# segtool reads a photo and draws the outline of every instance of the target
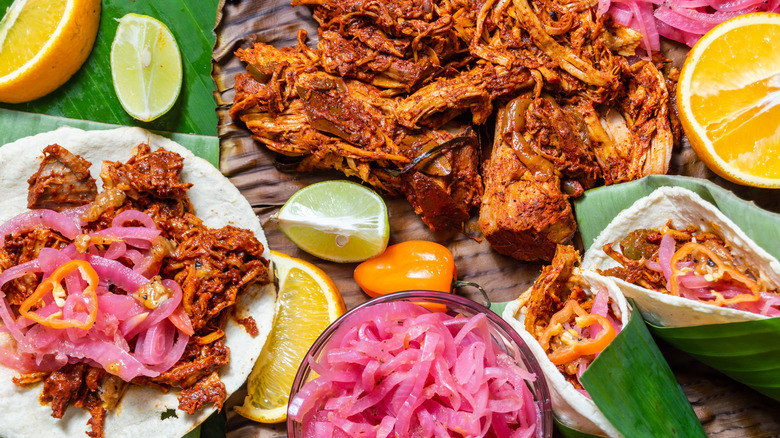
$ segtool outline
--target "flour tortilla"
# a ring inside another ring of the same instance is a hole
[[[185,159],[181,179],[194,185],[187,191],[196,213],[208,227],[222,227],[228,224],[251,230],[265,247],[264,258],[271,260],[267,242],[257,216],[238,190],[212,165],[173,141],[138,128],[123,128],[101,131],[86,131],[65,127],[57,130],[21,139],[0,148],[0,224],[27,210],[27,179],[38,170],[44,147],[56,143],[92,162],[91,172],[101,190],[100,170],[103,160],[126,162],[131,156],[133,147],[147,141],[153,150],[161,147],[178,153]],[[104,430],[106,438],[123,437],[181,437],[208,417],[215,410],[210,404],[191,416],[177,409],[178,403],[174,390],[166,394],[157,390],[131,385],[116,409],[107,413]],[[53,418],[51,407],[42,405],[39,400],[43,384],[21,387],[14,384],[11,379],[18,373],[0,365],[0,436],[7,438],[44,436],[48,437],[85,436],[89,413],[81,408],[70,406],[61,420]],[[229,396],[245,382],[269,334],[275,313],[276,291],[272,285],[252,289],[237,304],[236,314],[240,317],[252,316],[257,324],[259,335],[251,337],[242,326],[230,319],[225,329],[227,345],[230,349],[230,363],[219,370]]]
[[[704,231],[713,231],[722,236],[735,256],[747,265],[755,267],[761,277],[773,285],[780,285],[780,262],[755,243],[725,215],[694,192],[680,187],[660,187],[649,195],[636,201],[632,206],[622,211],[599,235],[584,256],[582,267],[586,269],[608,269],[620,265],[603,251],[603,245],[622,239],[630,232],[642,228],[659,229],[671,219],[676,228],[693,225]],[[764,316],[740,310],[720,307],[654,291],[634,285],[619,279],[615,279],[625,296],[634,300],[644,319],[657,326],[670,327],[680,327],[766,319]]]
[[[525,328],[525,314],[520,301],[516,300],[507,304],[503,312],[502,316],[518,333],[532,352],[540,366],[545,376],[551,396],[551,400],[554,414],[558,421],[570,428],[593,435],[615,438],[622,436],[618,432],[601,412],[592,400],[575,389],[573,385],[566,381],[563,375],[550,360],[544,350],[538,342]],[[574,275],[579,275],[587,286],[586,291],[593,294],[595,288],[605,288],[608,292],[609,296],[619,309],[621,322],[624,327],[630,320],[630,309],[622,293],[615,283],[611,278],[601,276],[593,272],[576,269]]]

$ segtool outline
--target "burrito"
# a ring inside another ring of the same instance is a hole
[[[277,304],[268,246],[257,216],[242,195],[216,168],[173,141],[137,128],[94,131],[63,128],[16,141],[0,148],[0,235],[0,435],[6,438],[38,436],[57,437],[88,435],[95,437],[181,437],[222,406],[229,395],[244,383],[270,332]]]
[[[727,217],[692,191],[678,187],[661,187],[623,211],[600,233],[584,257],[583,268],[590,269],[615,278],[626,297],[633,299],[645,319],[655,325],[665,327],[682,327],[763,319],[780,315],[780,296],[777,289],[780,284],[780,263],[753,241]]]
[[[618,334],[629,321],[630,313],[626,300],[612,280],[578,268],[579,254],[572,246],[559,245],[551,264],[545,267],[533,286],[507,305],[502,315],[522,337],[536,358],[546,377],[550,390],[555,417],[563,426],[593,435],[615,437],[621,436],[588,395],[579,379],[594,359]]]

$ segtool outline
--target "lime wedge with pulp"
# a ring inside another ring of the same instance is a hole
[[[180,52],[173,35],[166,25],[152,17],[130,13],[121,18],[112,44],[110,59],[114,89],[123,108],[134,118],[146,122],[154,120],[164,114],[173,106],[180,92],[182,80],[182,69]]]
[[[361,185],[346,181],[326,181],[308,186],[295,193],[272,219],[276,222],[284,234],[296,245],[303,250],[317,257],[336,262],[355,262],[362,261],[380,254],[387,246],[389,235],[389,226],[387,208],[381,197],[372,190]]]

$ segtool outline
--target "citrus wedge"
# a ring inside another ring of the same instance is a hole
[[[359,184],[346,181],[326,181],[308,186],[296,192],[272,218],[287,237],[301,249],[317,257],[336,262],[354,262],[363,261],[380,254],[385,250],[389,237],[389,224],[386,204],[376,192]]]
[[[167,112],[175,103],[181,90],[182,78],[181,56],[175,38],[167,26],[155,18],[131,13],[121,17],[112,45],[110,58],[113,83],[119,101],[128,114],[138,120],[146,122],[154,120]]]
[[[86,60],[95,41],[100,19],[100,0],[15,0],[7,10],[0,23],[0,101],[8,103],[18,103],[30,101],[48,94],[66,82],[81,66]]]
[[[236,411],[243,416],[258,422],[271,423],[285,421],[287,414],[287,405],[293,381],[299,366],[312,344],[331,322],[335,321],[345,310],[344,302],[334,283],[322,270],[307,262],[271,250],[276,276],[279,282],[279,307],[271,333],[247,381],[248,393],[243,405],[235,407]]]
[[[738,183],[760,187],[780,188],[780,123],[780,50],[780,13],[753,13],[736,17],[717,26],[699,40],[688,55],[680,76],[677,92],[677,100],[681,122],[694,150],[706,165],[720,176]]]

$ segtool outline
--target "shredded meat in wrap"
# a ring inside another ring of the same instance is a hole
[[[79,210],[89,232],[108,228],[116,215],[128,209],[140,210],[149,215],[162,233],[153,243],[151,260],[163,278],[175,280],[183,290],[182,307],[194,330],[183,355],[173,367],[154,378],[136,377],[131,383],[167,390],[179,387],[179,408],[191,414],[208,402],[220,408],[227,395],[219,375],[219,368],[229,362],[230,352],[224,341],[224,326],[238,297],[251,286],[269,284],[269,262],[262,257],[263,247],[252,232],[231,226],[215,229],[207,227],[193,213],[187,192],[191,185],[180,181],[184,159],[176,153],[161,149],[151,151],[148,145],[140,144],[127,162],[104,162],[101,172],[104,191],[96,195],[93,190],[95,183],[88,175],[89,162],[56,145],[46,147],[44,160],[39,170],[30,180],[30,198],[35,206],[47,206],[61,200],[68,206],[87,204]],[[19,386],[43,380],[42,402],[51,405],[53,417],[61,418],[70,404],[90,411],[90,436],[102,437],[106,411],[117,405],[128,383],[102,369],[80,363],[67,365],[51,373],[33,373],[13,379]],[[7,235],[0,251],[0,266],[3,270],[37,258],[41,248],[61,249],[73,242],[83,252],[89,250],[105,250],[110,242],[96,242],[77,238],[72,241],[45,227]],[[31,273],[7,283],[2,290],[14,310],[33,292],[41,281],[41,274]],[[126,293],[113,284],[109,293]],[[132,267],[132,261],[122,261]]]

